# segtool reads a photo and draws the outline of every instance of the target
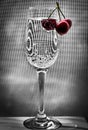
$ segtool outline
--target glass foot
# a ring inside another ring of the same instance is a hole
[[[57,120],[52,118],[46,118],[42,119],[36,118],[31,118],[24,121],[24,126],[27,128],[35,130],[38,129],[42,130],[43,129],[50,130],[54,130],[60,127],[61,127],[61,123]]]

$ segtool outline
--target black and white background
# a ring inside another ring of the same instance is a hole
[[[57,60],[53,66],[48,70],[45,86],[45,110],[48,115],[79,116],[83,116],[88,117],[88,35],[88,0],[59,0],[60,6],[66,17],[72,19],[72,27],[66,35],[60,37],[60,53]],[[55,5],[56,0],[1,0],[0,3],[0,116],[33,116],[37,113],[38,97],[37,75],[35,70],[29,65],[26,59],[24,52],[24,38],[25,38],[24,34],[25,30],[26,14],[29,6],[39,5],[38,6],[44,5],[50,7]]]

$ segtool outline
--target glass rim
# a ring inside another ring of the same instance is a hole
[[[41,17],[44,19],[47,19],[52,11],[56,8],[52,6],[51,7],[43,6],[45,7],[39,6],[35,5],[37,6],[29,6],[29,7],[27,11],[27,20],[30,16],[30,18],[35,18],[33,17],[37,18],[35,17]],[[53,19],[51,18],[56,19],[58,20],[58,16],[56,12],[54,12],[50,18]],[[36,13],[36,11],[40,11],[39,12],[40,16],[38,14],[37,12],[35,15],[36,16],[31,16],[35,14],[32,14],[35,10]],[[41,12],[45,12],[45,17],[44,14],[42,13],[40,13]],[[42,14],[43,14],[43,15],[42,15]],[[37,16],[37,15],[38,15],[38,16]]]
[[[48,10],[54,10],[56,8],[53,6],[50,7],[46,6],[39,6],[35,5],[37,6],[29,6],[28,10],[36,9],[41,10],[39,9],[43,10],[47,9]]]

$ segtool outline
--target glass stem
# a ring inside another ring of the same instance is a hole
[[[44,113],[44,86],[45,78],[46,70],[37,70],[38,78],[39,94],[39,107],[38,111],[37,118],[45,118],[46,116]]]

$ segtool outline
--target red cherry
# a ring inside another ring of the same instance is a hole
[[[69,24],[69,29],[72,25],[72,21],[69,19],[63,19]]]
[[[56,31],[61,35],[63,35],[67,33],[69,29],[69,25],[68,22],[64,21],[66,20],[61,20],[60,22],[56,23]]]
[[[44,19],[41,21],[43,28],[45,28],[47,30],[54,30],[54,29],[56,26],[56,19],[53,19],[49,18],[51,19]]]

